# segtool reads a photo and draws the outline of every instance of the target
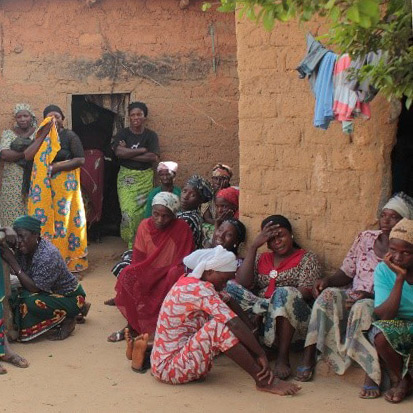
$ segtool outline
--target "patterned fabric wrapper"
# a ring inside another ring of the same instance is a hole
[[[119,171],[117,184],[119,200],[122,215],[121,226],[120,230],[122,239],[128,243],[128,248],[131,249],[133,245],[135,234],[140,223],[144,217],[147,199],[149,194],[153,187],[153,169],[141,170],[133,170],[121,166]]]
[[[0,168],[3,164],[3,171],[0,186],[0,222],[5,226],[12,226],[13,221],[19,216],[23,215],[27,212],[22,190],[24,170],[17,162],[6,162],[0,161]],[[19,137],[11,130],[7,130],[2,133],[0,141],[0,151],[4,149],[10,149],[12,143]],[[29,138],[34,139],[34,134]]]
[[[409,370],[411,360],[413,355],[413,321],[407,320],[380,320],[373,322],[373,325],[381,331],[390,345],[396,352],[402,356],[403,360],[403,367],[402,376],[404,377]]]
[[[374,308],[374,301],[370,299],[364,299],[355,303],[349,312],[345,307],[345,302],[350,292],[336,288],[326,288],[315,301],[312,311],[305,346],[316,344],[318,349],[321,353],[320,358],[324,360],[332,367],[336,374],[343,375],[350,366],[353,359],[357,362],[375,383],[381,383],[381,372],[378,355],[374,347],[369,341],[365,334],[371,326]]]
[[[15,315],[15,321],[19,331],[19,337],[20,341],[29,341],[43,334],[59,324],[67,317],[73,318],[77,316],[84,305],[86,295],[80,283],[75,291],[65,295],[44,293],[46,292],[32,293],[24,289],[19,293],[15,292],[12,296],[10,301]]]
[[[84,270],[88,267],[87,254],[86,220],[80,185],[80,168],[70,171],[63,171],[50,176],[50,167],[60,147],[57,129],[53,126],[36,154],[34,159],[28,203],[28,213],[39,219],[42,223],[42,236],[51,241],[60,251],[70,271],[74,272]],[[50,122],[52,118],[47,118],[41,123],[40,128]]]

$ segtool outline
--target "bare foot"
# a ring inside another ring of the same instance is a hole
[[[399,403],[405,399],[409,395],[413,393],[413,380],[411,375],[408,372],[406,375],[399,383],[395,385],[389,390],[384,394],[386,401],[393,403]]]
[[[135,339],[133,344],[132,363],[132,369],[136,372],[140,372],[144,363],[146,348],[147,350],[149,335],[146,333],[136,338]]]
[[[268,392],[282,396],[293,395],[297,393],[302,387],[293,383],[289,383],[279,379],[275,378],[271,384],[263,385],[256,385],[257,390],[265,392]]]
[[[29,363],[27,360],[16,353],[12,352],[11,354],[7,354],[4,356],[0,357],[0,361],[8,363],[20,368],[25,368],[29,367]]]
[[[104,305],[113,306],[115,306],[116,305],[115,300],[115,298],[110,298],[112,299],[109,299],[105,301],[104,300]]]
[[[359,394],[359,397],[365,399],[374,399],[380,397],[381,393],[378,385],[366,374],[364,383],[361,390]]]
[[[289,363],[285,360],[276,359],[274,369],[273,371],[274,375],[280,379],[284,380],[288,378],[291,374],[291,369]]]
[[[133,337],[129,328],[126,327],[124,330],[124,335],[126,342],[126,357],[128,360],[132,360],[133,349],[134,343],[135,338]],[[142,335],[140,335],[135,339],[139,339],[142,338]]]

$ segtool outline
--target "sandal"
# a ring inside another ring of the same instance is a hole
[[[0,375],[8,374],[7,373],[7,369],[5,369],[1,364],[0,367]]]
[[[381,396],[381,394],[379,386],[375,385],[363,385],[362,388],[362,390],[367,391],[376,391],[378,392],[377,395],[367,396],[369,395],[361,395],[360,393],[359,397],[363,399],[373,399],[377,398]]]
[[[29,367],[29,364],[27,360],[17,354],[13,354],[12,356],[6,358],[6,356],[1,357],[0,360],[2,362],[8,363],[20,368],[25,368]],[[0,374],[3,374],[5,373],[1,373],[1,369],[0,372]]]
[[[112,298],[110,299],[109,299],[105,301],[104,300],[104,305],[112,306],[116,306],[115,299],[116,298]]]
[[[301,376],[296,375],[295,378],[295,380],[303,382],[306,382],[311,380],[314,372],[314,367],[316,366],[298,366],[296,370],[299,373],[309,373],[306,375],[302,374]]]
[[[119,342],[125,340],[125,333],[124,329],[122,329],[111,334],[107,339],[108,342]]]

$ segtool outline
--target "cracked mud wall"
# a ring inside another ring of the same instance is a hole
[[[171,159],[180,163],[179,183],[195,172],[206,175],[215,163],[222,162],[232,165],[236,174],[234,182],[238,182],[238,86],[234,16],[220,13],[203,13],[200,8],[202,1],[193,1],[188,9],[182,11],[177,0],[102,0],[88,6],[85,0],[2,0],[0,7],[0,129],[9,128],[12,121],[11,112],[16,102],[29,102],[40,119],[42,110],[48,103],[57,103],[67,114],[71,94],[110,93],[131,93],[132,99],[145,101],[149,108],[149,126],[159,134],[163,160]]]
[[[395,140],[397,125],[397,115],[391,115],[391,107],[383,97],[377,96],[372,103],[372,116],[369,121],[357,120],[355,124],[355,134],[351,137],[342,133],[340,124],[334,122],[327,131],[318,130],[313,125],[314,99],[307,80],[300,80],[295,69],[306,53],[305,34],[308,29],[321,35],[320,25],[315,23],[307,26],[300,26],[296,23],[278,24],[271,33],[245,19],[237,23],[238,67],[240,86],[239,119],[241,202],[242,219],[247,224],[249,242],[258,231],[262,219],[271,214],[283,214],[291,220],[298,242],[302,247],[313,250],[323,262],[328,273],[338,268],[358,232],[370,228],[377,228],[377,215],[391,191],[391,170],[390,153]]]

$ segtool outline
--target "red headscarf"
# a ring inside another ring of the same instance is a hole
[[[239,214],[238,210],[239,208],[239,191],[237,188],[233,187],[230,187],[219,190],[216,195],[216,198],[222,198],[233,205],[236,206],[236,210],[234,214],[234,218],[238,218]]]

